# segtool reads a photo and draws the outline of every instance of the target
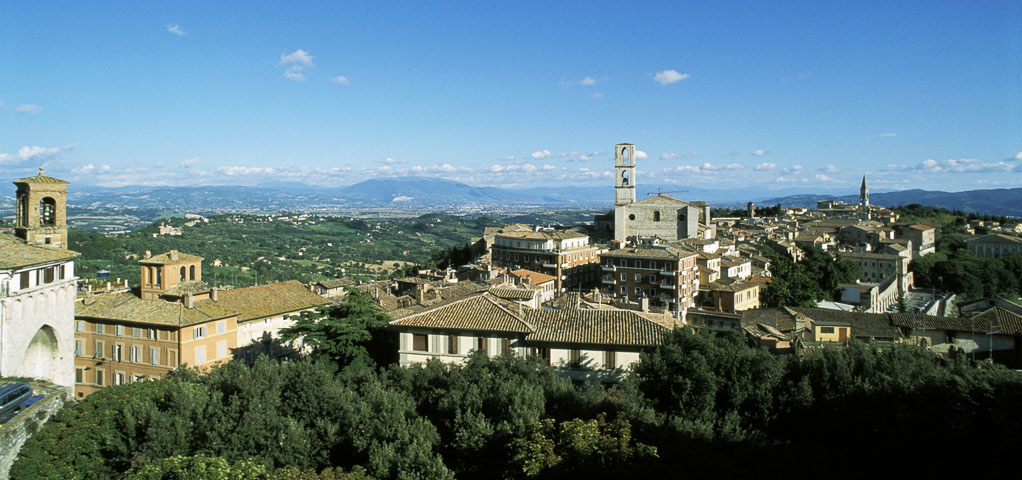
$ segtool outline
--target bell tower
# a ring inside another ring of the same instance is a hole
[[[17,180],[13,182],[17,187],[16,194],[16,215],[15,234],[29,244],[67,249],[66,201],[67,189],[69,182],[44,175],[44,169],[40,166],[38,175]]]
[[[636,191],[635,187],[636,183],[635,172],[635,145],[626,143],[620,143],[615,146],[615,206],[621,206],[630,204],[636,202]]]

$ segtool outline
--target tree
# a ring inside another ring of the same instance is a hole
[[[312,348],[312,358],[329,360],[343,367],[355,362],[372,363],[387,363],[395,350],[383,329],[391,319],[377,307],[368,294],[353,288],[347,288],[348,293],[342,304],[317,308],[313,311],[302,312],[294,325],[281,331],[281,339],[286,342],[300,341],[306,346]]]

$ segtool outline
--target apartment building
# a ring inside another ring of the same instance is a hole
[[[601,282],[603,294],[621,300],[636,302],[646,299],[652,305],[658,305],[677,311],[694,308],[699,291],[699,277],[696,252],[669,246],[660,245],[648,247],[631,247],[605,252],[601,258],[601,268],[603,275]]]
[[[599,255],[606,249],[590,245],[588,235],[575,231],[563,231],[541,230],[540,231],[508,232],[496,234],[491,249],[491,259],[493,266],[512,270],[525,269],[554,277],[556,291],[561,292],[596,283],[599,277]]]

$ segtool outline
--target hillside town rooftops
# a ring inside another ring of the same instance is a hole
[[[75,318],[79,318],[178,327],[187,326],[237,316],[238,312],[219,304],[219,302],[205,301],[196,302],[194,308],[186,308],[182,303],[162,300],[143,300],[131,292],[97,295],[89,295],[77,300],[75,304]]]
[[[646,248],[642,247],[627,247],[622,249],[612,250],[604,253],[600,256],[607,257],[628,257],[639,258],[662,259],[678,259],[698,256],[697,252],[682,249],[673,247],[664,248],[650,247]]]
[[[526,334],[532,332],[533,328],[519,317],[498,304],[491,298],[485,295],[476,295],[418,313],[411,314],[392,322],[390,325],[408,327],[422,327],[457,330],[501,332]]]
[[[625,310],[587,310],[571,309],[549,310],[526,311],[526,319],[537,329],[525,338],[532,342],[632,346],[653,346],[661,344],[670,330],[634,312]]]
[[[524,282],[534,285],[541,285],[546,283],[555,281],[556,277],[549,275],[524,269],[520,269],[509,272],[511,275],[520,279]]]
[[[247,321],[302,310],[332,303],[331,301],[310,291],[296,279],[287,282],[271,283],[233,290],[221,291],[217,303],[222,307],[239,313],[239,322]],[[197,304],[201,305],[207,302],[203,301]]]
[[[974,243],[1008,245],[1017,245],[1022,244],[1022,238],[1010,236],[1002,234],[990,234],[978,237],[966,239],[966,243]]]

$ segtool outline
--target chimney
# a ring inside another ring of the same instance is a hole
[[[648,297],[644,297],[640,299],[640,310],[643,312],[648,312],[649,310],[649,299]]]
[[[107,291],[111,290],[111,282],[107,281],[109,282],[106,282],[106,289]]]
[[[151,258],[151,251],[147,250],[146,250],[144,254],[144,258],[147,259]]]
[[[123,284],[124,288],[128,288],[129,287],[127,279],[124,279]]]
[[[173,260],[177,260],[179,259],[179,255],[177,250],[171,250],[170,253],[170,259]]]
[[[190,293],[185,295],[184,300],[183,298],[184,306],[189,309],[190,309],[194,307],[194,298],[193,294]]]
[[[219,299],[219,294],[218,296],[219,289],[215,287],[211,290],[210,295],[210,299],[216,303]]]

